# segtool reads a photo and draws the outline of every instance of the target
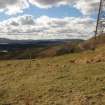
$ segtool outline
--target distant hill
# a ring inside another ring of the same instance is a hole
[[[79,48],[77,46],[78,44],[83,42],[84,40],[77,39],[73,39],[57,40],[14,40],[4,39],[0,39],[1,40],[0,49],[0,59],[27,59],[31,56],[32,58],[49,57],[66,54],[69,53],[71,53],[79,51]]]
[[[49,40],[51,39],[45,40],[30,40],[32,39],[26,40],[14,40],[6,38],[0,38],[0,44],[34,44],[32,43],[37,44],[38,42],[38,44],[42,43],[42,44],[46,43],[44,44],[51,43],[56,43],[54,44],[58,43],[62,42],[60,43],[65,42],[74,42],[72,41],[76,42],[74,41],[80,41],[80,42],[84,40],[78,39],[53,39]]]
[[[0,39],[0,59],[29,59],[30,57],[34,59],[35,58],[51,57],[58,56],[71,53],[76,53],[85,51],[90,50],[94,50],[101,46],[104,46],[105,44],[105,35],[99,35],[101,36],[97,36],[96,41],[94,37],[89,39],[89,40],[84,41],[84,40],[77,39],[73,39],[57,40],[16,40],[4,39]]]
[[[51,57],[67,54],[72,53],[76,53],[89,50],[94,50],[100,46],[105,45],[105,35],[99,35],[101,36],[97,36],[96,41],[94,37],[89,39],[89,40],[84,41],[84,40],[77,39],[73,39],[57,40],[17,40],[3,39],[5,38],[0,39],[0,59],[29,59],[30,57],[34,59],[35,58]]]
[[[32,43],[36,41],[34,40],[14,40],[6,38],[0,38],[0,44],[15,44],[13,43],[18,44],[19,44]]]

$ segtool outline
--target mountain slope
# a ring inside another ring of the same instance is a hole
[[[42,59],[38,59],[26,60],[12,60],[0,61],[0,105],[105,105],[105,84],[104,86],[105,78],[105,60],[101,59],[105,59],[105,44],[103,43],[98,45],[94,51],[92,50],[88,50],[83,52],[71,54],[68,54],[60,56],[50,57]],[[101,60],[99,61],[92,61],[97,58]],[[87,61],[91,59],[91,62]]]
[[[105,103],[104,98],[105,100],[105,88],[104,84],[105,76],[105,67],[104,69],[105,62],[96,63],[88,64],[89,63],[84,64],[80,63],[76,64],[75,63],[71,63],[71,60],[75,58],[79,59],[81,56],[81,54],[71,54],[69,55],[65,55],[57,57],[42,59],[31,60],[31,62],[28,60],[16,60],[0,61],[0,104],[3,105],[52,105],[50,104],[57,105],[104,105]]]
[[[92,63],[101,62],[105,61],[105,35],[100,35],[102,36],[97,36],[97,37],[96,41],[94,38],[90,39],[83,43],[79,45],[82,50],[83,48],[83,52],[81,52],[81,54],[79,58],[79,59],[74,60],[74,62],[78,63],[76,62],[81,63],[79,62],[84,63]]]
[[[80,43],[80,48],[84,50],[93,49],[99,47],[97,46],[105,45],[105,35],[100,35],[96,37],[96,40],[94,37],[89,39],[89,40],[84,41],[81,45]]]

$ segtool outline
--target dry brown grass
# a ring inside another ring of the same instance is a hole
[[[76,64],[69,61],[76,59],[76,58],[79,59],[81,55],[77,54],[72,54],[74,55],[66,55],[58,57],[35,60],[33,59],[31,62],[31,66],[29,68],[28,65],[30,62],[29,60],[22,60],[4,61],[0,61],[0,105],[105,105],[104,98],[105,100],[105,88],[104,84],[105,80],[105,69],[104,67],[105,63],[103,62],[91,64],[84,63],[86,64],[79,63],[81,64]],[[90,55],[93,53],[89,52],[91,53]]]
[[[70,54],[57,57],[41,59],[32,59],[30,64],[30,60],[16,60],[0,61],[0,105],[105,105],[105,84],[104,86],[105,80],[105,47],[100,45],[95,51],[87,51],[80,53]]]

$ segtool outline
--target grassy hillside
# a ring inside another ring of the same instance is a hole
[[[57,57],[41,59],[32,60],[31,62],[28,60],[16,60],[0,61],[0,105],[105,105],[105,83],[104,85],[105,79],[105,61],[101,60],[98,62],[84,62],[85,57],[88,60],[93,59],[98,56],[98,60],[102,58],[99,55],[105,52],[105,46],[97,47],[96,51],[88,51],[80,53],[70,54]],[[104,57],[105,58],[103,55],[102,60]]]
[[[93,52],[93,50],[88,50],[78,53],[70,54],[66,54],[61,56],[49,57],[42,59],[43,58],[38,59],[26,60],[8,60],[0,61],[0,105],[105,105],[105,53],[105,47],[104,40],[102,44],[97,44],[96,48]]]
[[[105,45],[105,35],[100,35],[96,37],[96,40],[94,37],[89,39],[89,40],[84,41],[81,45],[80,43],[80,48],[84,50],[90,49],[94,49],[96,46],[96,48],[101,45]]]

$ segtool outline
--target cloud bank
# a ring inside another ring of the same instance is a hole
[[[17,38],[20,39],[62,39],[67,38],[65,39],[72,38],[87,38],[91,37],[93,30],[94,32],[95,23],[93,19],[88,17],[86,18],[67,17],[63,18],[53,18],[46,16],[42,16],[38,18],[34,18],[33,16],[27,15],[23,15],[25,16],[21,16],[14,18],[9,19],[4,21],[0,23],[0,37],[6,38],[17,39]]]
[[[0,0],[0,12],[5,12],[3,13],[9,15],[13,16],[9,19],[2,22],[0,22],[0,37],[6,38],[17,39],[52,39],[75,38],[86,38],[84,39],[91,37],[91,34],[92,36],[95,29],[95,20],[91,18],[90,19],[91,14],[96,12],[98,10],[99,0]],[[34,18],[34,17],[30,15],[26,15],[15,17],[13,18],[14,14],[15,15],[18,13],[23,13],[25,9],[30,8],[30,5],[32,5],[38,8],[48,9],[50,8],[57,7],[62,5],[66,5],[71,6],[71,5],[75,8],[79,10],[83,15],[83,17],[70,17],[58,18],[54,18],[46,16],[41,16],[37,18]]]
[[[99,0],[0,0],[0,10],[1,12],[5,12],[7,14],[11,15],[19,13],[22,13],[24,9],[29,8],[30,6],[30,4],[35,6],[39,8],[43,8],[46,9],[50,8],[54,6],[67,5],[71,5],[75,7],[75,8],[79,10],[84,14],[86,15],[96,11],[98,8]]]
[[[22,13],[24,9],[28,8],[29,6],[29,2],[28,4],[27,0],[0,0],[0,11],[5,13],[6,14],[11,15],[19,13]]]

